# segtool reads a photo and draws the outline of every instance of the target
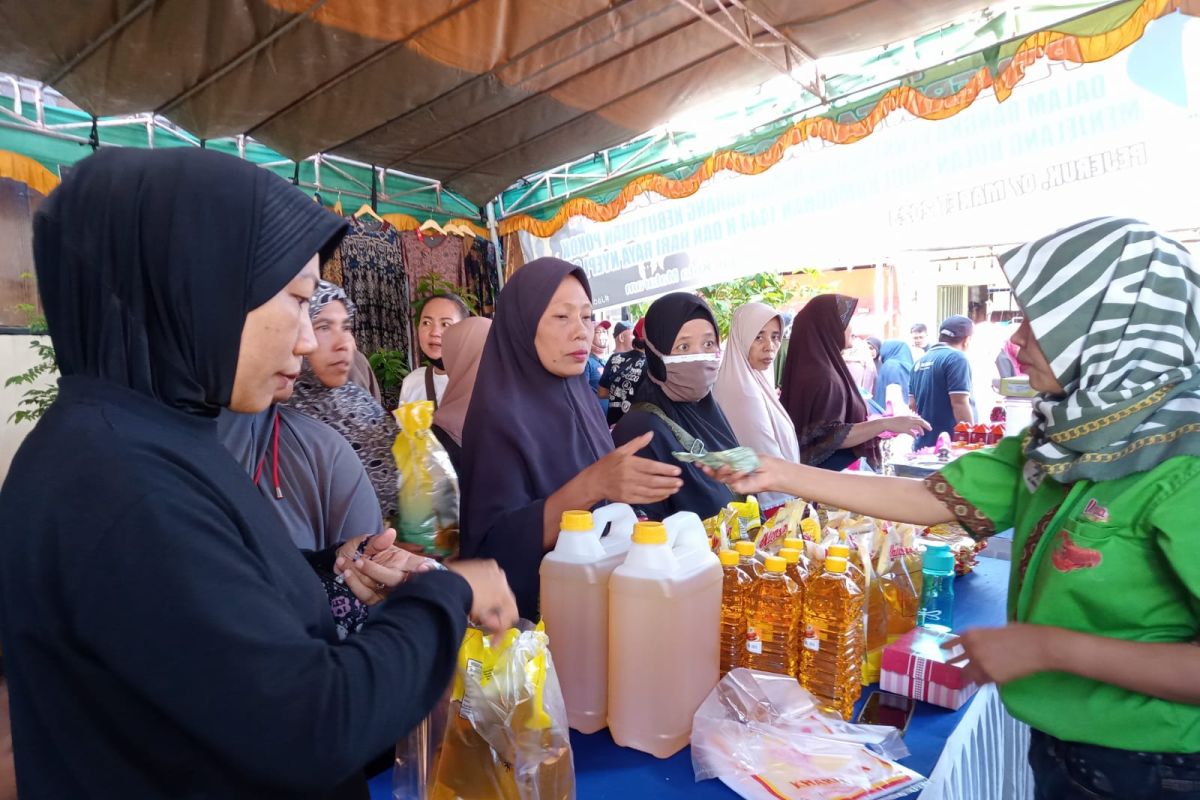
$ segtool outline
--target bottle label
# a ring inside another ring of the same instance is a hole
[[[747,627],[747,633],[746,644],[747,652],[757,655],[763,653],[763,643],[769,643],[773,641],[773,633],[772,626],[768,623],[759,622],[755,620],[751,620]]]
[[[804,648],[815,652],[820,650],[820,642],[815,629],[813,625],[806,625],[804,631],[802,642]]]

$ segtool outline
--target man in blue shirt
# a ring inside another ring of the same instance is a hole
[[[975,327],[969,318],[953,315],[942,322],[938,340],[916,364],[911,377],[910,404],[913,411],[930,423],[932,429],[916,441],[916,448],[930,447],[935,444],[938,434],[942,432],[952,433],[958,421],[974,425],[974,405],[972,397],[972,378],[970,364],[965,354]]]
[[[603,320],[595,324],[593,340],[590,354],[586,369],[586,375],[593,391],[598,393],[601,379],[604,373],[605,359],[607,352],[609,331],[613,324],[607,320]],[[607,415],[609,401],[597,395],[597,399],[603,413]]]

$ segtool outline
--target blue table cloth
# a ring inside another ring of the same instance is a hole
[[[639,798],[702,800],[709,798],[727,800],[739,796],[716,780],[695,783],[689,748],[668,759],[660,760],[641,752],[617,747],[606,730],[592,735],[571,734],[577,781],[577,797],[581,800],[635,800]],[[1004,625],[1006,593],[1010,562],[992,558],[980,558],[975,572],[956,580],[955,629]],[[918,705],[904,739],[912,754],[900,763],[925,776],[931,774],[947,740],[970,706],[970,702],[956,712],[923,703]],[[391,800],[390,773],[384,773],[371,780],[371,800]],[[862,702],[878,686],[864,687]]]

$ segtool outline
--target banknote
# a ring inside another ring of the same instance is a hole
[[[759,467],[759,461],[754,451],[746,447],[738,447],[727,450],[703,453],[698,455],[688,452],[673,452],[672,455],[678,460],[684,463],[700,463],[715,470],[725,466],[729,467],[738,473],[745,473],[752,472]]]

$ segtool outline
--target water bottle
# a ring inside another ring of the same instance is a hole
[[[923,584],[920,607],[918,615],[918,625],[939,632],[949,632],[953,624],[954,590],[953,586],[955,561],[954,554],[946,544],[928,544],[925,549],[922,568]]]

